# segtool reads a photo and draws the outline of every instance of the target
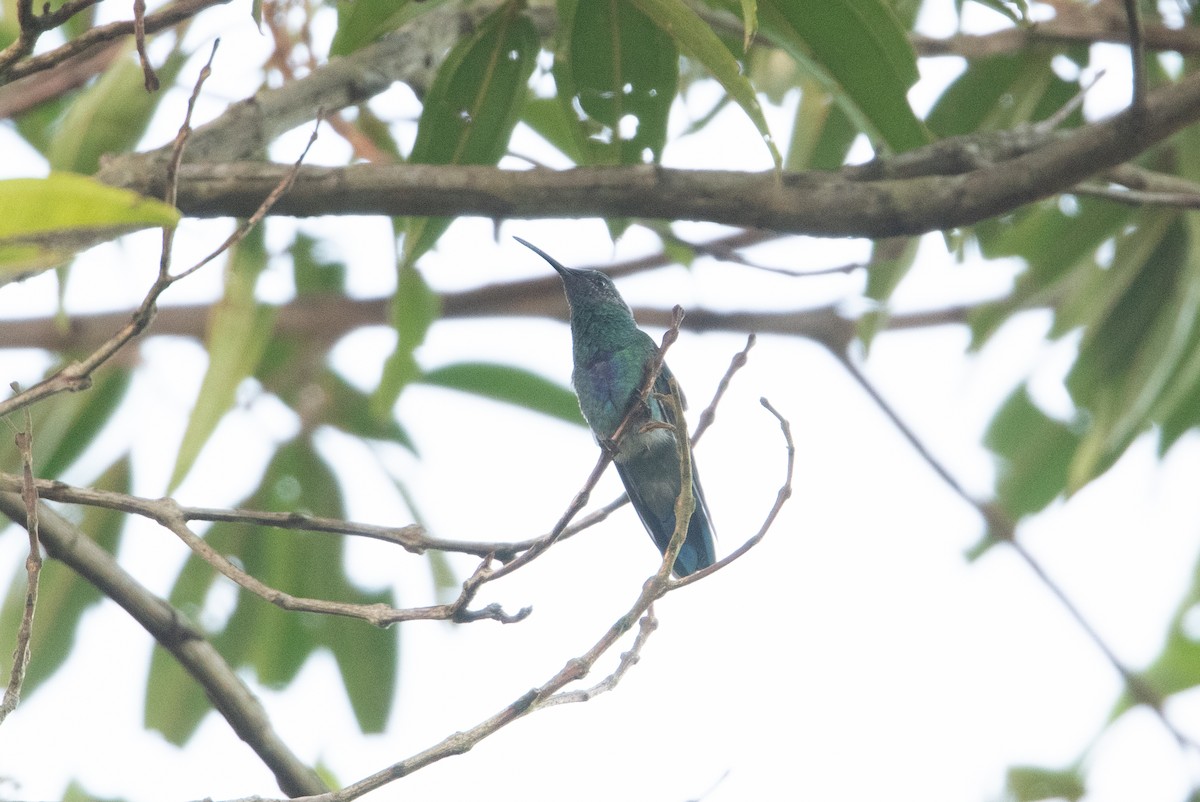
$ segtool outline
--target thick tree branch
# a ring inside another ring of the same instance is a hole
[[[515,171],[476,166],[354,165],[339,168],[303,167],[291,192],[272,209],[272,214],[298,216],[342,214],[423,215],[478,215],[497,218],[627,217],[698,220],[819,236],[881,237],[917,234],[974,223],[1069,189],[1086,178],[1116,167],[1200,118],[1200,73],[1149,94],[1143,113],[1134,118],[1127,113],[1053,137],[1034,137],[1035,149],[997,163],[961,144],[979,166],[956,174],[887,178],[887,162],[833,172],[772,173],[678,170],[644,166]],[[181,168],[178,204],[186,215],[200,217],[247,216],[281,179],[285,165],[248,163],[186,164]],[[163,173],[152,160],[128,157],[101,170],[102,181],[153,196],[161,194]]]
[[[920,56],[961,56],[967,58],[983,58],[1026,51],[1039,45],[1089,44],[1098,42],[1129,43],[1129,29],[1123,16],[1096,12],[1094,6],[1069,17],[1062,17],[1026,26],[1006,28],[989,34],[960,34],[945,38],[936,38],[914,33],[909,37]],[[1194,27],[1172,28],[1159,24],[1144,26],[1144,46],[1151,51],[1174,51],[1185,55],[1200,52],[1200,30]]]

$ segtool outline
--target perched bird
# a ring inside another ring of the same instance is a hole
[[[649,368],[659,350],[651,337],[638,329],[630,309],[608,276],[599,271],[567,268],[524,239],[515,238],[547,261],[560,274],[570,309],[574,367],[572,379],[582,412],[599,443],[609,442],[645,384]],[[644,408],[622,435],[613,460],[635,510],[661,552],[668,548],[675,526],[674,508],[680,489],[680,465],[673,432],[666,428],[644,428],[648,420],[675,424],[668,407],[651,394]],[[692,488],[696,503],[684,542],[673,567],[676,575],[685,576],[715,563],[713,528],[693,461]],[[669,394],[669,371],[664,364],[654,386],[655,393]]]

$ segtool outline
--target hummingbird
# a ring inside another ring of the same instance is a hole
[[[572,381],[582,412],[599,444],[607,445],[634,403],[641,404],[639,396],[647,380],[647,373],[659,352],[653,339],[638,328],[630,308],[605,272],[568,268],[532,244],[516,236],[516,240],[544,258],[561,277],[570,311],[574,366]],[[668,395],[670,371],[664,363],[650,395],[615,445],[614,463],[633,506],[658,549],[665,554],[675,529],[674,507],[681,488],[680,467],[674,430],[645,424],[657,422],[677,425],[669,408],[654,395]],[[715,550],[711,520],[693,461],[692,489],[696,504],[683,545],[672,569],[681,578],[715,563]]]

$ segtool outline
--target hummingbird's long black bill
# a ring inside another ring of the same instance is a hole
[[[563,265],[544,251],[535,245],[520,237],[514,236],[514,239],[540,256],[545,260],[557,271],[561,274],[565,272],[572,273],[576,271]]]

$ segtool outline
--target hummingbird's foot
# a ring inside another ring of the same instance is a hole
[[[673,432],[675,428],[673,424],[667,422],[654,420],[648,420],[639,427],[639,433],[643,434],[656,429],[665,429]]]

